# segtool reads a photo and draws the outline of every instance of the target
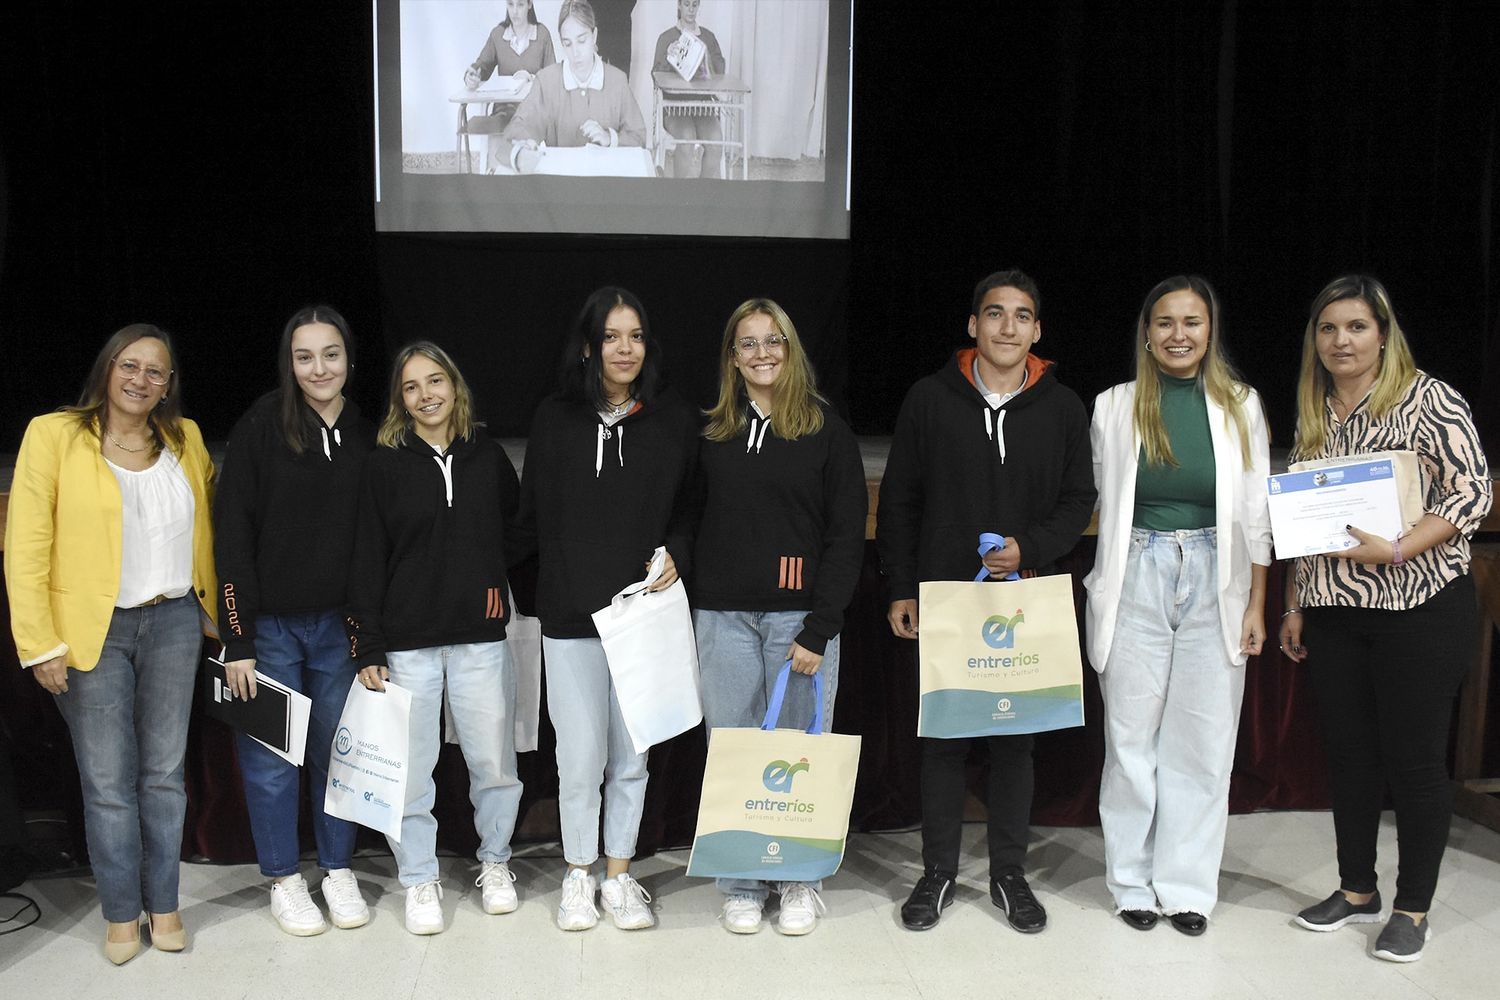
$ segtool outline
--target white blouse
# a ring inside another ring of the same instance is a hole
[[[139,606],[159,596],[171,598],[184,596],[192,591],[193,535],[196,499],[176,455],[164,449],[155,463],[145,471],[132,471],[108,462],[121,490],[123,519],[120,586],[115,607],[128,608]]]

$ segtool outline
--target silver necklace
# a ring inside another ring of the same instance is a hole
[[[114,445],[121,450],[133,454],[142,452],[146,449],[146,445],[134,448],[128,447],[121,442],[110,432],[106,428],[105,434]]]

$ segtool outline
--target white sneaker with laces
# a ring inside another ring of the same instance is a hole
[[[313,936],[326,932],[327,925],[321,912],[311,899],[308,887],[303,876],[299,873],[273,883],[270,892],[272,914],[283,931],[294,936]]]
[[[578,931],[590,929],[597,924],[599,914],[594,901],[597,890],[596,878],[583,869],[570,868],[563,881],[561,896],[557,913],[557,925],[565,931]]]
[[[335,926],[341,929],[350,929],[362,926],[370,920],[370,912],[360,892],[356,878],[349,868],[329,870],[321,885],[321,891],[328,906],[330,919]]]
[[[734,894],[726,896],[721,913],[721,918],[726,930],[738,934],[755,934],[761,929],[764,900],[756,896],[744,894]]]
[[[482,907],[487,914],[501,914],[513,912],[518,906],[518,897],[514,885],[518,876],[512,873],[505,862],[485,862],[481,863],[481,871],[474,884],[482,889]]]
[[[410,887],[406,890],[405,913],[405,921],[407,932],[417,935],[427,935],[440,933],[445,929],[441,901],[443,894],[441,883],[435,880]]]
[[[781,899],[776,928],[784,935],[793,936],[805,935],[814,929],[818,915],[827,911],[816,889],[805,883],[795,882],[784,882],[778,885]]]
[[[628,872],[604,880],[600,888],[602,898],[616,927],[625,930],[635,930],[651,927],[654,923],[654,917],[648,904],[652,897]]]

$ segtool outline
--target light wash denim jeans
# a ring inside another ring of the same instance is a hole
[[[443,740],[441,716],[445,683],[457,734],[470,777],[470,798],[475,810],[474,823],[481,842],[477,854],[479,861],[507,862],[523,788],[518,776],[514,734],[515,672],[508,644],[501,641],[388,652],[387,661],[391,681],[411,691],[407,790],[399,842],[388,841],[397,862],[400,883],[407,888],[439,879],[436,846],[437,823],[432,813],[437,788],[433,775]]]
[[[1105,708],[1105,758],[1100,795],[1100,813],[1105,845],[1107,884],[1119,909],[1210,914],[1215,904],[1227,822],[1228,793],[1246,672],[1228,659],[1219,622],[1216,530],[1208,528],[1171,533],[1132,529],[1124,586],[1108,664],[1100,679]]]
[[[559,778],[559,811],[565,861],[570,865],[589,866],[598,860],[602,803],[604,855],[627,861],[634,856],[648,780],[647,753],[636,753],[622,717],[601,641],[597,638],[557,639],[543,636],[543,650],[549,715],[556,733],[556,755]]]
[[[68,691],[54,698],[70,730],[82,786],[86,839],[105,921],[134,922],[143,911],[169,913],[177,910],[186,797],[183,779],[188,724],[202,642],[200,605],[191,594],[153,606],[114,610],[98,664],[90,671],[68,670]]]
[[[331,612],[258,616],[256,623],[256,670],[309,697],[312,703],[307,735],[305,761],[319,866],[326,870],[349,867],[357,829],[353,823],[327,814],[323,809],[330,749],[357,666],[351,658],[342,615]],[[254,842],[261,874],[275,879],[297,873],[300,855],[298,824],[302,771],[242,732],[237,735],[238,755]]]
[[[807,615],[802,611],[761,612],[694,610],[694,616],[706,728],[757,728],[763,723],[772,688]],[[814,709],[812,677],[794,673],[790,676],[778,727],[805,729],[812,724]],[[819,669],[824,681],[824,729],[831,732],[838,679],[840,639],[837,635],[828,642]],[[724,894],[752,895],[764,900],[769,895],[769,884],[760,880],[718,878],[715,883]],[[821,881],[807,884],[820,890]]]

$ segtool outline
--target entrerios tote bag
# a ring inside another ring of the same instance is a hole
[[[822,733],[823,709],[822,673],[814,673],[816,711],[808,731],[775,729],[789,680],[802,683],[804,675],[791,676],[789,660],[778,675],[762,728],[714,728],[711,733],[696,832],[688,866],[689,876],[807,882],[831,876],[840,866],[845,847],[860,750],[860,736]]]

